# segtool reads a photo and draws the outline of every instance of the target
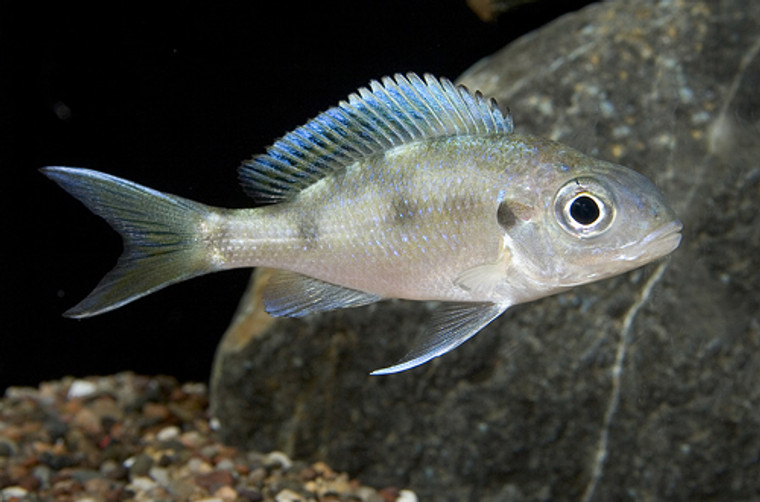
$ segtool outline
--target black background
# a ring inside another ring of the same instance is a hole
[[[544,2],[543,7],[526,6],[492,24],[482,23],[462,1],[375,0],[363,1],[200,3],[162,3],[160,8],[125,2],[101,2],[99,7],[77,7],[64,2],[12,11],[6,3],[0,15],[0,165],[2,169],[3,233],[2,327],[0,333],[0,391],[9,385],[30,385],[67,375],[107,374],[127,369],[149,374],[172,374],[183,380],[207,380],[215,348],[249,279],[250,270],[229,271],[178,284],[113,312],[83,321],[62,318],[61,313],[86,296],[121,253],[120,238],[105,224],[36,170],[50,164],[93,168],[209,204],[231,207],[250,205],[237,183],[236,168],[240,161],[265,149],[272,141],[373,79],[397,72],[428,72],[452,78],[511,40],[588,1]]]

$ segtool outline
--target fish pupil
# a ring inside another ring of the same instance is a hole
[[[571,217],[578,223],[584,225],[589,225],[598,219],[600,215],[600,210],[595,200],[590,197],[582,195],[578,197],[571,203],[570,212]]]

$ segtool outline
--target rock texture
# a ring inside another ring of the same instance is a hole
[[[565,17],[521,39],[472,68],[460,80],[511,107],[518,130],[553,137],[594,155],[632,167],[652,178],[669,197],[685,226],[683,243],[672,258],[638,271],[510,310],[470,342],[431,364],[390,377],[369,377],[368,372],[400,358],[429,313],[426,304],[396,301],[299,320],[263,321],[250,292],[219,351],[212,386],[212,408],[227,442],[282,451],[297,457],[323,460],[372,484],[410,486],[425,500],[531,501],[536,500],[747,500],[760,497],[760,229],[757,219],[760,194],[760,6],[751,0],[638,1],[600,3]]]

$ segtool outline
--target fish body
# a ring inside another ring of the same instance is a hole
[[[510,306],[630,270],[665,255],[679,246],[681,225],[659,191],[646,178],[629,169],[592,158],[554,141],[514,133],[510,116],[501,114],[493,102],[446,81],[411,74],[378,81],[279,140],[265,153],[243,164],[239,173],[245,189],[261,206],[250,209],[215,208],[163,193],[95,171],[62,167],[45,168],[43,172],[104,218],[125,238],[125,251],[117,265],[86,299],[67,313],[78,318],[108,311],[174,282],[221,269],[265,266],[279,270],[264,292],[266,311],[275,316],[299,316],[332,309],[364,305],[387,298],[452,302],[437,311],[421,340],[399,363],[374,373],[391,373],[415,367],[460,345]]]
[[[261,265],[286,269],[326,281],[389,298],[450,301],[493,301],[493,297],[481,291],[467,290],[455,284],[451,279],[480,264],[496,261],[502,251],[503,237],[496,218],[499,195],[506,183],[507,173],[493,158],[519,166],[520,149],[526,146],[510,140],[495,145],[491,137],[460,137],[399,147],[387,153],[350,166],[338,176],[332,176],[306,189],[293,201],[232,214],[221,223],[225,235],[234,235],[235,244],[219,243],[226,262],[236,262],[241,266]],[[238,247],[242,235],[248,241]],[[256,243],[261,243],[267,248],[263,251]]]

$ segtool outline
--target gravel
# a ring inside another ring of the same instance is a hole
[[[379,489],[365,486],[345,473],[336,472],[323,462],[309,463],[289,458],[284,452],[246,451],[220,443],[208,414],[207,386],[197,383],[179,384],[174,378],[138,376],[131,372],[111,376],[80,379],[69,378],[41,384],[38,388],[10,387],[0,402],[0,498],[3,502],[20,501],[135,501],[274,502],[416,502],[415,492],[391,487]]]

